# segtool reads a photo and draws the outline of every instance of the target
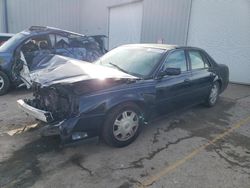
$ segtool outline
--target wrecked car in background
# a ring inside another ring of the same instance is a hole
[[[204,103],[208,106],[213,106],[216,104],[219,94],[224,91],[228,84],[229,73],[227,65],[217,64],[206,52],[198,48],[172,46],[156,44],[140,44],[136,45],[125,45],[112,50],[93,63],[84,63],[80,61],[60,56],[52,56],[45,60],[49,65],[46,69],[42,69],[33,73],[34,80],[33,85],[34,99],[22,99],[18,100],[18,105],[22,110],[47,124],[43,130],[43,135],[60,135],[63,143],[80,140],[94,136],[102,136],[105,142],[113,146],[120,147],[125,146],[134,141],[139,134],[143,124],[149,120],[153,113],[159,111],[164,112],[168,112],[177,108],[195,104]]]
[[[49,27],[33,26],[28,29],[21,32],[15,35],[1,46],[0,47],[0,95],[6,94],[8,90],[11,85],[16,87],[23,83],[29,88],[31,85],[32,80],[30,80],[29,74],[30,72],[40,68],[41,65],[40,60],[45,56],[52,54],[56,54],[78,59],[90,62],[94,61],[105,53],[106,51],[104,44],[101,40],[105,37],[101,35],[95,36],[86,36],[76,33],[55,28]]]

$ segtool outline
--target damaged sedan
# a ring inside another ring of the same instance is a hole
[[[210,107],[215,105],[221,92],[225,90],[228,84],[229,72],[227,66],[217,63],[202,49],[190,47],[183,47],[155,44],[132,44],[119,47],[112,50],[93,63],[83,62],[69,58],[60,56],[49,56],[42,60],[48,63],[49,66],[44,69],[32,72],[34,99],[22,99],[18,100],[18,105],[22,110],[47,124],[43,129],[44,136],[55,135],[60,135],[62,143],[66,143],[80,140],[95,136],[99,136],[103,138],[106,143],[112,146],[121,147],[126,146],[131,143],[136,139],[143,127],[153,116],[154,112],[170,112],[180,107],[203,103]]]
[[[37,26],[33,26],[28,29],[16,34],[2,45],[0,47],[0,95],[7,93],[10,86],[18,87],[24,84],[29,88],[31,87],[32,83],[30,76],[30,72],[40,69],[46,65],[41,65],[41,59],[50,54],[56,54],[64,56],[82,60],[90,62],[94,61],[107,52],[104,45],[104,40],[105,36],[101,35],[93,36],[87,36],[72,32],[50,27]]]

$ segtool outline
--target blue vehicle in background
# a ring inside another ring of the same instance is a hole
[[[16,34],[2,45],[0,48],[0,95],[6,94],[11,86],[17,87],[24,84],[29,88],[31,87],[32,81],[30,77],[30,72],[43,68],[45,67],[41,63],[41,59],[51,54],[61,55],[64,56],[85,61],[92,62],[99,58],[101,56],[107,51],[104,46],[104,35],[87,36],[72,32],[63,30],[57,28],[38,26],[33,26],[28,29]]]

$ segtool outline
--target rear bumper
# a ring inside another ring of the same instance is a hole
[[[20,99],[16,102],[18,103],[18,107],[28,114],[34,117],[39,120],[43,121],[44,122],[51,122],[53,121],[53,117],[51,113],[51,112],[46,111],[35,108],[32,106],[26,103],[24,100]]]

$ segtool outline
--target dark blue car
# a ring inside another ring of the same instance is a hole
[[[171,112],[177,108],[196,104],[203,103],[210,107],[215,105],[218,99],[220,93],[224,91],[228,84],[229,72],[228,67],[224,65],[216,63],[204,50],[198,48],[173,46],[156,44],[138,44],[134,45],[125,45],[112,50],[93,63],[83,62],[60,56],[55,56],[47,57],[44,61],[51,65],[46,69],[42,69],[34,73],[34,99],[18,100],[19,107],[29,114],[42,121],[47,122],[47,126],[44,129],[44,135],[50,135],[59,134],[63,142],[73,141],[94,136],[102,136],[107,143],[113,146],[120,147],[125,146],[134,141],[139,134],[144,123],[148,121],[155,112]]]
[[[74,58],[90,62],[94,61],[106,52],[104,45],[102,42],[103,36],[86,36],[79,34],[55,28],[38,26],[32,26],[32,27],[15,35],[1,46],[0,47],[0,95],[6,94],[10,86],[18,86],[23,83],[29,88],[33,82],[29,76],[30,72],[41,68],[41,66],[44,67],[40,61],[45,56],[52,54],[56,54]]]

